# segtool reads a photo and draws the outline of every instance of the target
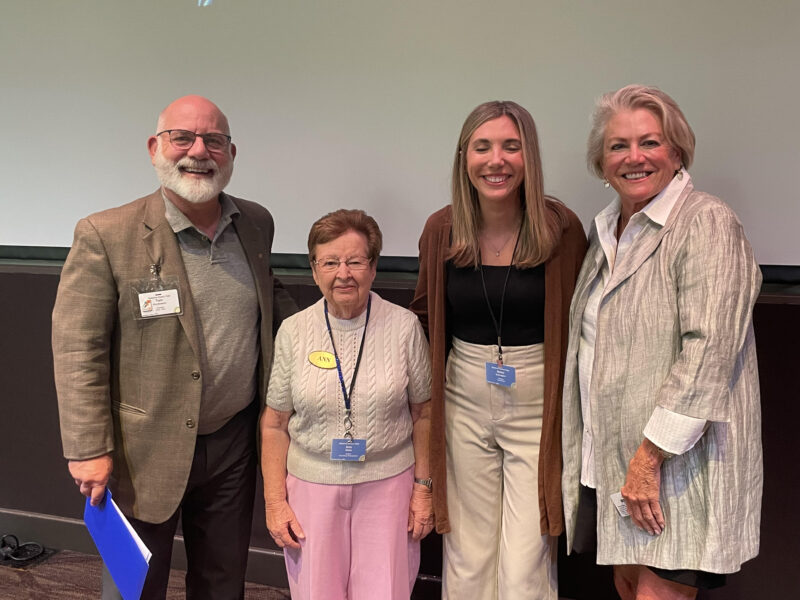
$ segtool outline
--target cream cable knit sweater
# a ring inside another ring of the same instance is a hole
[[[333,352],[325,322],[323,300],[283,321],[275,340],[274,361],[266,401],[268,406],[279,411],[294,411],[289,421],[290,443],[287,460],[287,472],[304,481],[329,484],[352,484],[383,479],[400,473],[414,463],[411,434],[412,424],[408,403],[420,403],[430,399],[430,366],[428,345],[417,317],[409,311],[384,300],[372,291],[372,303],[362,358],[351,398],[351,414],[354,437],[367,439],[366,461],[362,462],[331,461],[331,439],[343,437],[344,402],[336,368],[324,369],[310,364],[309,354],[315,351]],[[328,314],[346,385],[349,388],[364,328],[366,312],[351,321],[338,319]]]

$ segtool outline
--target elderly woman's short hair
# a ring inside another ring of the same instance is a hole
[[[316,258],[315,254],[316,248],[319,244],[324,244],[332,241],[349,231],[354,231],[363,235],[367,240],[368,256],[369,260],[376,260],[382,248],[382,234],[375,220],[362,210],[356,209],[340,209],[327,214],[319,219],[312,225],[308,238],[309,261],[313,261]]]
[[[639,85],[628,85],[614,92],[606,93],[597,100],[592,118],[592,126],[587,143],[587,164],[590,171],[603,179],[603,156],[605,131],[608,121],[619,112],[628,110],[647,109],[659,120],[665,140],[673,148],[679,152],[683,166],[688,169],[693,161],[695,146],[695,135],[677,104],[671,97],[658,88]]]

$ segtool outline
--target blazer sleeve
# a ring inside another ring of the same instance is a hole
[[[674,231],[682,237],[674,265],[680,333],[680,343],[675,361],[657,396],[657,404],[673,412],[701,419],[720,421],[729,421],[729,392],[735,366],[752,322],[752,310],[761,286],[761,274],[740,222],[727,205],[709,196],[691,218],[684,231]]]
[[[76,226],[73,245],[63,268],[52,317],[52,342],[54,369],[64,456],[68,459],[89,459],[111,452],[114,448],[110,385],[111,369],[110,360],[113,331],[116,319],[118,296],[116,284],[101,237],[89,220],[83,219]]]

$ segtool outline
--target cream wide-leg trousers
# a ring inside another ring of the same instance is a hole
[[[444,535],[443,598],[449,600],[557,600],[556,539],[539,534],[538,465],[543,406],[544,345],[504,347],[504,364],[516,368],[516,383],[509,388],[487,383],[485,363],[496,361],[498,347],[473,344],[454,338],[446,370],[445,421],[447,448],[447,495],[451,532]]]

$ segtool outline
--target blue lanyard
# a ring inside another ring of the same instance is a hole
[[[344,423],[346,436],[352,437],[349,431],[353,425],[350,417],[351,397],[353,389],[363,352],[366,333],[366,329],[370,314],[371,306],[371,297],[369,295],[366,312],[366,316],[362,338],[350,385],[350,390],[348,394],[345,384],[340,359],[337,352],[328,315],[328,309],[327,300],[324,301],[324,312],[326,324],[335,358],[338,375],[343,395],[345,406],[345,416]]]

